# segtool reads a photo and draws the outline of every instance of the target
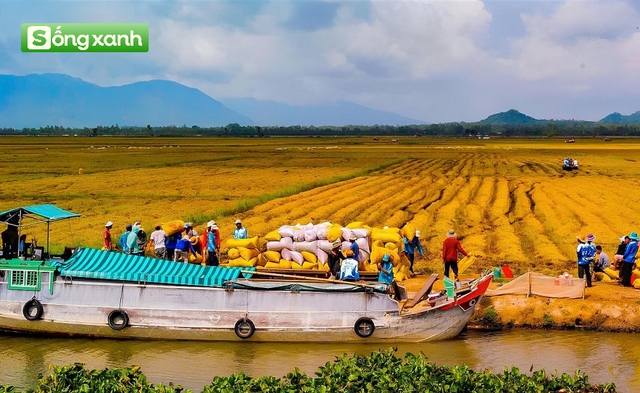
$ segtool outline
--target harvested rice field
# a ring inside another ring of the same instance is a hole
[[[207,220],[217,220],[223,240],[231,236],[234,220],[241,217],[251,236],[263,235],[283,225],[329,222],[345,225],[358,220],[374,227],[400,227],[411,221],[419,231],[427,256],[424,261],[417,259],[417,271],[441,271],[440,249],[447,230],[454,227],[466,251],[480,255],[477,270],[503,262],[525,271],[529,268],[551,275],[574,267],[576,238],[593,232],[606,252],[613,255],[621,235],[640,230],[638,207],[640,200],[640,140],[628,139],[578,139],[571,145],[562,140],[401,138],[396,143],[387,137],[375,142],[371,137],[337,138],[227,138],[3,137],[0,141],[0,211],[29,204],[50,203],[83,215],[79,218],[52,224],[51,250],[58,252],[65,246],[100,246],[105,221],[114,221],[114,237],[120,236],[125,224],[140,220],[149,233],[155,223],[178,219],[194,222],[201,233]],[[562,161],[566,156],[579,160],[579,171],[562,171]],[[34,226],[25,233],[44,240],[44,228]]]

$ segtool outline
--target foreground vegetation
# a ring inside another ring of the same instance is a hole
[[[544,370],[534,371],[528,376],[514,367],[495,374],[487,370],[476,372],[464,365],[451,367],[439,366],[429,362],[423,354],[418,355],[408,354],[403,358],[396,357],[394,350],[372,352],[369,356],[345,355],[319,368],[314,377],[302,373],[297,369],[281,378],[271,377],[252,378],[242,373],[235,373],[228,377],[214,377],[211,384],[204,387],[202,393],[235,392],[443,392],[468,392],[481,393],[512,392],[526,393],[531,392],[616,392],[615,384],[591,385],[586,375],[578,371],[573,375],[548,375]],[[137,366],[123,369],[87,370],[81,363],[63,367],[54,367],[50,375],[41,377],[37,387],[26,391],[36,393],[89,392],[129,392],[143,393],[150,392],[167,393],[192,391],[172,383],[155,385],[149,382]],[[18,392],[11,386],[0,386],[0,392]]]

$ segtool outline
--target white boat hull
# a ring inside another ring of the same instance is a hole
[[[237,322],[246,318],[253,322],[255,330],[248,340],[270,342],[344,342],[357,341],[380,342],[418,342],[451,338],[457,336],[472,316],[475,305],[489,283],[464,296],[434,309],[423,303],[406,312],[401,312],[399,305],[386,294],[377,292],[288,290],[231,289],[154,284],[146,285],[89,279],[64,280],[58,276],[50,290],[46,272],[39,292],[8,289],[6,278],[0,279],[0,330],[47,335],[81,336],[110,338],[227,341],[242,340],[234,329]],[[28,320],[23,314],[23,308],[34,296],[42,306],[42,316],[36,320]],[[114,330],[108,323],[109,314],[115,310],[124,310],[130,321],[120,330]],[[374,333],[364,339],[355,333],[354,326],[359,319],[365,317],[375,324]]]

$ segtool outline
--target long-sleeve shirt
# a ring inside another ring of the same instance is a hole
[[[217,246],[217,241],[216,236],[214,232],[208,232],[207,237],[207,250],[210,252],[212,252],[216,250]]]
[[[449,237],[444,240],[443,245],[443,250],[442,254],[443,258],[443,261],[448,262],[456,262],[458,257],[457,252],[459,252],[468,257],[468,253],[462,248],[461,244],[457,238],[453,237]]]
[[[130,231],[125,231],[120,237],[118,243],[120,246],[123,253],[127,253],[129,251],[129,247],[127,245],[127,240],[128,236],[130,233]]]
[[[581,265],[588,265],[592,261],[593,261],[596,254],[596,245],[591,242],[587,242],[585,243],[580,243],[577,248],[578,264]]]
[[[393,276],[393,265],[391,261],[387,261],[385,262],[381,262],[381,267],[387,271],[387,273],[386,273],[382,270],[379,271],[378,281],[384,283],[388,285],[392,284],[394,279]]]
[[[176,249],[181,251],[184,252],[191,251],[191,253],[195,254],[195,251],[189,239],[185,238],[182,238],[182,239],[178,241],[176,248]]]
[[[414,236],[413,240],[409,241],[406,237],[403,238],[404,242],[404,252],[407,254],[414,254],[416,247],[422,257],[424,254],[424,252],[418,237]]]
[[[353,241],[350,247],[350,250],[352,250],[354,254],[353,257],[356,260],[358,260],[359,254],[359,247],[355,240]]]
[[[627,245],[623,258],[624,263],[634,263],[638,250],[638,241],[632,240],[627,244]]]
[[[233,238],[238,239],[246,239],[248,235],[247,229],[243,227],[239,228],[234,229]]]
[[[180,234],[178,233],[179,234],[174,234],[170,236],[167,237],[165,244],[167,249],[175,249],[180,238],[179,239]]]
[[[128,236],[126,242],[128,249],[131,253],[139,253],[138,238],[137,234],[139,230],[138,227],[134,226]]]

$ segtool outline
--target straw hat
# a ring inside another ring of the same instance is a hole
[[[105,227],[112,227],[113,225],[114,224],[110,221],[108,221],[105,225]]]
[[[450,229],[447,233],[447,237],[451,237],[450,238],[456,237],[456,234],[454,229]]]
[[[235,222],[235,224],[241,224],[241,220],[239,219],[238,218]]]

